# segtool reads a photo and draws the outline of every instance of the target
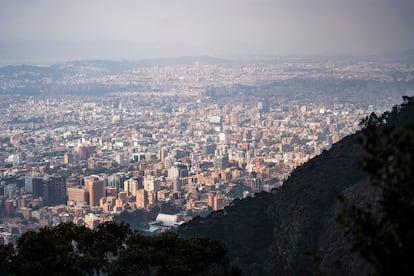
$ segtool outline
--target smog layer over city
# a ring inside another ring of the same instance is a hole
[[[335,215],[341,207],[336,199],[340,193],[360,204],[364,198],[376,198],[370,188],[354,188],[369,185],[370,171],[363,161],[360,135],[374,123],[387,124],[412,107],[414,90],[414,2],[402,0],[325,1],[286,0],[78,1],[0,1],[0,253],[2,275],[53,273],[151,275],[157,274],[188,275],[192,274],[273,275],[316,273],[315,262],[320,261],[327,274],[371,273],[381,271],[370,258],[352,259],[353,254]],[[31,248],[59,248],[58,242],[47,245],[40,241],[42,232],[50,236],[66,233],[65,250],[35,257],[21,253]],[[84,247],[83,234],[69,235],[69,230],[88,231],[96,244]],[[343,261],[344,270],[334,270],[334,256]],[[99,239],[118,241],[111,248],[99,243]],[[148,245],[168,251],[154,256]],[[181,254],[166,250],[170,244]],[[145,238],[147,243],[133,243]],[[165,245],[156,245],[156,238]]]

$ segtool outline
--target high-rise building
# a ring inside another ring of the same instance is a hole
[[[19,154],[11,154],[13,155],[9,155],[7,161],[12,164],[17,165],[18,165],[22,164],[23,160],[22,156]]]
[[[12,216],[14,213],[15,208],[14,205],[14,200],[12,199],[7,199],[5,202],[5,210],[6,216]]]
[[[78,151],[79,159],[84,160],[86,160],[89,156],[88,148],[84,146],[80,146],[77,150]]]
[[[226,204],[224,203],[226,203],[224,194],[216,194],[215,198],[214,199],[213,210],[218,211],[216,210],[220,210],[224,208]]]
[[[88,202],[88,194],[85,190],[84,188],[80,187],[78,188],[67,188],[68,201],[76,203],[85,204]]]
[[[10,199],[14,199],[14,198],[16,194],[18,189],[16,184],[10,184],[4,187],[4,193],[5,197]]]
[[[82,145],[77,148],[76,147],[77,154],[78,152],[79,159],[83,160],[87,160],[90,156],[91,157],[95,150],[95,148],[91,146]]]
[[[144,190],[149,191],[154,191],[156,192],[160,190],[160,181],[153,176],[150,175],[145,177],[144,178],[143,182],[144,186]]]
[[[173,180],[177,178],[177,177],[181,178],[189,176],[188,175],[188,170],[186,165],[179,163],[177,163],[169,169],[168,170],[168,178],[169,180]]]
[[[208,206],[213,207],[211,208],[215,211],[223,209],[226,205],[226,199],[224,194],[218,193],[212,194],[214,193],[210,193],[209,195],[208,193]]]
[[[216,149],[216,145],[214,144],[203,144],[201,147],[201,154],[204,155],[214,154],[214,153]]]
[[[25,181],[25,193],[31,193],[33,198],[43,197],[43,189],[44,181],[42,177],[38,176],[26,176]]]
[[[129,179],[124,181],[124,192],[125,192],[129,195],[135,195],[136,191],[138,188],[138,180],[133,178],[131,178]]]
[[[173,189],[171,190],[176,191],[180,191],[181,189],[181,181],[179,177],[175,177],[177,178],[173,179]]]
[[[123,186],[125,178],[125,175],[122,173],[115,173],[117,174],[113,174],[107,177],[108,181],[108,185],[112,187],[115,187],[119,192],[119,190],[124,188]]]
[[[148,199],[148,205],[154,205],[157,201],[157,192],[153,191],[147,191]]]
[[[64,155],[63,162],[64,160],[64,164],[72,164],[73,162],[73,154],[69,153],[65,153]]]
[[[236,112],[232,112],[230,115],[230,124],[233,126],[237,126],[235,127],[239,126],[239,114]]]
[[[164,162],[165,159],[168,155],[168,149],[166,147],[162,147],[159,152],[159,160],[161,160],[161,162]]]
[[[260,101],[257,103],[257,107],[259,111],[264,112],[269,112],[269,102],[264,100],[265,101]]]
[[[140,190],[136,190],[136,207],[139,208],[143,209],[147,207],[148,205],[148,195],[147,191],[143,189],[138,189]]]
[[[65,204],[66,202],[66,181],[65,177],[61,177],[53,176],[52,177],[48,177],[44,179],[45,184],[44,189],[44,194],[45,200],[48,205],[52,205]]]
[[[208,206],[213,207],[214,205],[214,195],[213,193],[209,193],[208,196]]]
[[[105,196],[105,189],[103,180],[100,180],[98,176],[90,176],[84,178],[85,184],[85,189],[89,194],[89,204],[91,207],[94,206],[99,206],[99,200],[103,197]]]
[[[218,156],[216,159],[215,167],[221,169],[225,169],[229,167],[229,159],[227,155],[222,155],[224,156]]]
[[[168,169],[168,178],[169,180],[173,180],[179,177],[179,171],[178,167],[174,166],[172,166],[172,167]]]

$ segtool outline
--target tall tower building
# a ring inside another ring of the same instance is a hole
[[[174,166],[173,166],[169,169],[168,170],[168,178],[169,180],[173,180],[179,177],[180,176],[178,167]]]
[[[161,162],[164,162],[166,157],[168,156],[168,149],[166,147],[162,147],[159,152],[159,160],[161,160]]]
[[[66,181],[65,177],[59,177],[53,176],[45,179],[44,194],[45,199],[47,204],[52,205],[65,204],[66,202]]]
[[[124,185],[125,175],[122,173],[115,173],[117,174],[113,174],[107,177],[108,181],[108,185],[112,187],[115,187],[119,192],[119,190],[125,188],[123,187]]]
[[[89,193],[89,204],[91,207],[94,206],[99,206],[99,200],[103,197],[105,197],[105,189],[103,180],[101,180],[96,176],[90,176],[84,178],[85,182],[85,191]]]
[[[79,147],[78,150],[77,148],[79,157],[81,160],[85,160],[89,157],[88,156],[87,148],[83,146]]]
[[[235,127],[239,126],[240,122],[239,115],[237,112],[232,112],[230,115],[230,124],[233,126],[237,126]]]
[[[173,188],[172,190],[176,192],[176,191],[180,191],[181,189],[181,181],[179,177],[175,177],[177,178],[173,179]]]
[[[157,193],[154,191],[147,191],[148,199],[148,205],[152,205],[156,203],[157,201]]]
[[[214,194],[210,193],[208,195],[208,206],[212,207],[213,209],[214,203]]]
[[[212,194],[214,193],[209,193],[208,196],[208,206],[213,207],[211,208],[215,211],[223,209],[226,205],[226,200],[224,194],[218,193]]]
[[[138,180],[133,178],[131,178],[129,179],[124,181],[124,192],[125,192],[129,195],[135,195],[138,188]]]
[[[214,197],[213,206],[213,210],[215,211],[223,209],[225,206],[225,196],[222,194],[216,194]]]
[[[44,181],[42,177],[38,176],[26,176],[25,179],[25,193],[31,193],[33,198],[43,197],[43,189]]]
[[[225,169],[229,167],[229,160],[228,155],[222,155],[224,156],[219,156],[216,158],[215,167],[221,169]]]
[[[153,176],[150,175],[145,177],[143,182],[144,186],[144,190],[149,191],[154,191],[156,192],[160,190],[160,181]]]
[[[147,207],[149,203],[148,200],[148,195],[147,191],[143,189],[140,189],[136,191],[136,207],[139,208],[143,209]]]
[[[73,154],[71,153],[65,153],[64,156],[64,164],[72,164],[73,162]]]

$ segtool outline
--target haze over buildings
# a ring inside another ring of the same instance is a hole
[[[0,184],[0,243],[13,243],[25,231],[68,221],[93,228],[104,222],[135,211],[144,215],[135,227],[150,234],[161,232],[184,221],[222,209],[236,199],[279,188],[292,171],[359,128],[360,119],[372,112],[380,114],[403,96],[413,94],[414,63],[406,61],[376,61],[359,58],[279,58],[272,61],[234,62],[204,58],[198,59],[168,59],[167,64],[152,64],[141,62],[80,61],[44,66],[0,66]]]
[[[35,1],[1,1],[0,2],[0,63],[45,62],[79,59],[140,59],[144,58],[200,55],[233,56],[319,54],[325,55],[338,54],[367,54],[399,51],[414,48],[414,18],[412,14],[414,2],[410,0],[351,0],[347,1],[333,0],[317,0],[313,1],[301,0],[211,0],[207,1],[195,0],[165,1],[96,1],[53,1],[49,0]]]

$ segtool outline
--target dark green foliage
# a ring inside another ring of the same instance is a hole
[[[4,275],[8,273],[10,271],[14,270],[14,266],[16,265],[16,255],[14,250],[13,245],[9,244],[5,245],[0,245],[0,275]]]
[[[226,250],[223,244],[219,242],[206,239],[196,238],[185,240],[179,238],[175,233],[164,233],[158,236],[152,237],[137,235],[129,239],[126,251],[121,255],[114,268],[114,272],[123,275],[144,275],[149,273],[157,275],[202,275],[219,274],[223,275],[228,273],[228,259],[226,255]]]
[[[37,231],[30,231],[26,233],[19,239],[16,247],[9,245],[0,245],[0,275],[142,275],[240,275],[240,271],[236,268],[229,269],[229,263],[225,246],[220,242],[199,238],[195,238],[186,240],[173,233],[164,233],[158,236],[148,237],[142,235],[129,229],[128,225],[111,222],[106,222],[94,230],[68,223],[52,227],[44,227]]]
[[[362,275],[372,272],[372,266],[364,259],[352,253],[350,235],[344,236],[343,230],[336,222],[337,213],[343,206],[337,199],[338,194],[343,194],[345,199],[357,202],[361,206],[370,206],[375,209],[378,189],[369,185],[370,173],[375,173],[376,164],[371,171],[360,166],[367,152],[359,142],[365,135],[362,130],[334,144],[330,151],[325,151],[302,166],[294,170],[289,178],[279,190],[271,194],[238,200],[224,210],[213,213],[206,218],[197,218],[180,228],[179,234],[186,237],[203,236],[224,241],[228,249],[231,262],[238,264],[247,275],[309,275],[316,272],[331,275]],[[412,98],[405,97],[403,104],[380,116],[372,115],[365,122],[371,121],[375,126],[384,122],[391,128],[399,129],[408,121],[414,118],[414,106]],[[401,147],[401,159],[392,159],[392,163],[387,163],[386,154],[380,159],[383,164],[392,164],[392,170],[413,171],[412,154],[414,150],[410,147]],[[389,197],[389,202],[400,200],[402,192],[406,194],[403,201],[407,214],[414,209],[411,205],[414,197],[406,188],[398,188],[398,192]],[[368,244],[382,246],[390,241],[377,241],[382,235],[367,239]],[[411,135],[396,135],[394,143],[407,144]],[[378,219],[380,213],[374,212],[366,221]],[[365,233],[360,235],[360,241],[364,241]],[[404,180],[397,177],[392,183]],[[385,143],[385,138],[380,138],[381,143]],[[368,232],[376,231],[377,228],[372,228]],[[407,187],[412,185],[406,180]],[[393,238],[391,242],[401,240]],[[311,251],[311,256],[304,255]],[[393,145],[389,150],[398,147]],[[382,150],[388,148],[381,145]],[[409,226],[409,221],[403,223]]]
[[[242,200],[236,199],[231,206],[227,207],[223,210],[212,213],[205,218],[197,217],[187,224],[180,227],[179,234],[185,237],[207,237],[216,240],[224,241],[229,251],[229,256],[236,265],[241,267],[244,271],[250,275],[252,271],[259,272],[258,270],[263,270],[262,260],[267,256],[266,248],[269,242],[272,238],[272,225],[267,214],[262,211],[267,209],[272,199],[272,195],[266,192],[262,192],[253,196]]]
[[[55,227],[46,227],[42,228],[38,231],[30,231],[25,233],[18,241],[16,249],[17,258],[16,258],[18,265],[15,271],[18,274],[28,275],[61,274],[66,274],[81,275],[85,272],[93,271],[95,267],[93,258],[88,254],[91,248],[90,244],[92,241],[93,232],[85,227],[79,227],[69,223],[61,224]]]
[[[124,246],[128,239],[132,234],[132,232],[127,224],[122,223],[118,224],[113,222],[105,222],[107,223],[100,224],[94,232],[93,242],[90,248],[90,254],[95,261],[95,263],[97,270],[101,270],[108,273],[111,269],[112,262],[123,252]]]
[[[343,197],[341,199],[344,205],[338,217],[338,221],[350,237],[352,244],[352,250],[357,252],[373,266],[375,275],[403,275],[412,269],[414,258],[412,252],[414,248],[414,193],[414,120],[409,120],[403,125],[398,127],[387,124],[382,124],[383,118],[379,119],[372,115],[365,120],[364,138],[362,143],[367,153],[362,166],[371,176],[370,183],[377,192],[378,197],[363,204],[357,204]],[[409,107],[414,105],[413,99],[409,97],[404,97],[404,103],[399,111],[395,109],[397,113]]]

